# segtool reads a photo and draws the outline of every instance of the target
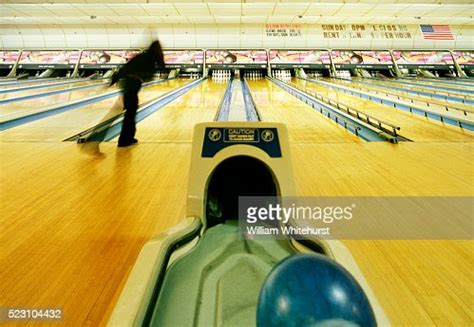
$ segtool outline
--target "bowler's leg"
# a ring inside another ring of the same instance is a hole
[[[125,80],[123,93],[125,113],[122,125],[122,128],[118,143],[119,146],[125,146],[133,144],[136,130],[135,123],[135,119],[136,113],[138,109],[138,93],[141,86],[141,82],[137,80]]]

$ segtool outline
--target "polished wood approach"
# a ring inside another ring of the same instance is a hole
[[[0,306],[43,307],[63,307],[65,316],[64,323],[73,326],[89,325],[94,326],[105,324],[109,313],[141,248],[149,239],[177,223],[184,216],[190,152],[190,144],[169,144],[149,143],[131,148],[117,149],[114,143],[101,144],[101,150],[106,156],[100,159],[81,152],[74,143],[48,142],[32,142],[14,143],[0,142],[1,158],[12,158],[1,163],[2,206],[0,214],[1,271],[0,278]]]
[[[63,307],[65,314],[64,323],[73,326],[96,326],[105,324],[142,246],[153,237],[184,218],[191,147],[192,126],[199,121],[212,119],[226,86],[205,82],[137,125],[140,144],[127,148],[117,148],[113,141],[100,144],[103,157],[91,156],[78,145],[55,140],[14,142],[0,134],[1,177],[0,245],[0,306],[43,307]],[[361,141],[269,82],[249,82],[255,100],[265,121],[283,121],[288,125],[291,141],[291,151],[296,185],[299,195],[325,196],[371,196],[474,195],[474,144],[470,142],[405,142],[394,145],[386,142],[369,143]],[[394,326],[473,325],[474,283],[473,277],[474,241],[368,241],[345,241]]]

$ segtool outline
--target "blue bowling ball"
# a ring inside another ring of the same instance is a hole
[[[348,271],[336,262],[322,255],[316,254],[297,254],[284,259],[275,266],[266,278],[260,293],[257,309],[257,327],[304,327],[361,326],[365,327],[376,326],[376,320],[371,306],[367,297],[361,287]]]

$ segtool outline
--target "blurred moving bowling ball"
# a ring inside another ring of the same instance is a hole
[[[257,309],[257,327],[298,327],[361,326],[365,327],[376,326],[375,316],[369,301],[361,287],[348,271],[336,262],[322,255],[316,254],[297,254],[284,259],[275,266],[266,278],[260,293]]]

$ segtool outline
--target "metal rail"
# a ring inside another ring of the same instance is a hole
[[[346,112],[352,116],[365,122],[396,137],[401,136],[396,133],[402,128],[374,117],[354,108],[340,103],[322,95],[316,92],[298,86],[293,83],[291,83],[292,86],[326,103]]]

